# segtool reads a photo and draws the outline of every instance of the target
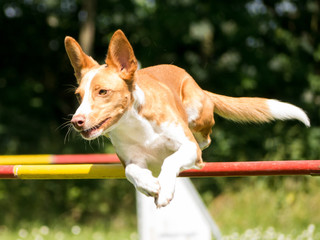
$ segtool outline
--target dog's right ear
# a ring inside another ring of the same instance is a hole
[[[95,60],[84,53],[81,47],[76,40],[71,37],[67,36],[65,39],[65,48],[71,63],[74,69],[75,75],[77,79],[78,83],[81,79],[82,75],[87,69],[99,64],[95,61]]]
[[[107,65],[116,69],[122,79],[126,80],[129,82],[133,80],[134,73],[137,69],[138,64],[131,45],[125,35],[121,30],[117,30],[113,35],[110,41],[107,56],[105,61]]]

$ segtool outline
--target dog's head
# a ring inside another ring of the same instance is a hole
[[[137,62],[132,47],[122,31],[120,30],[115,32],[110,41],[107,56],[103,65],[99,65],[96,61],[84,53],[77,41],[70,37],[65,37],[65,47],[70,60],[75,72],[75,75],[78,83],[78,87],[75,92],[79,100],[80,104],[71,121],[76,131],[80,132],[83,138],[90,140],[98,137],[108,132],[111,128],[122,116],[132,103],[132,93],[134,86],[135,73],[137,69]]]

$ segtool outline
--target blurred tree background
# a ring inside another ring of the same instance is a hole
[[[55,154],[113,152],[108,140],[86,142],[75,134],[67,135],[68,129],[61,127],[70,117],[78,105],[73,93],[76,82],[63,44],[65,36],[69,35],[79,40],[88,53],[100,62],[104,60],[110,38],[115,30],[122,29],[128,38],[142,67],[165,63],[184,67],[204,89],[231,96],[253,96],[273,98],[293,103],[305,109],[311,120],[312,127],[308,129],[296,121],[279,122],[263,125],[246,125],[236,124],[216,117],[216,125],[213,130],[213,144],[203,153],[205,161],[234,161],[298,159],[320,159],[320,136],[319,118],[320,90],[320,4],[318,0],[297,1],[293,0],[264,1],[260,0],[233,1],[157,0],[92,0],[0,0],[0,63],[0,154],[37,154],[46,153]],[[61,217],[75,221],[83,222],[117,216],[134,212],[134,188],[125,180],[83,181],[0,181],[0,224],[12,225],[18,222],[40,219],[46,223]],[[217,195],[222,192],[226,183],[231,184],[235,179],[203,179],[195,182],[202,193]]]

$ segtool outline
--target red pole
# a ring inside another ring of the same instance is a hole
[[[193,169],[182,172],[179,176],[188,177],[216,177],[249,176],[254,176],[289,175],[320,175],[320,160],[300,160],[296,161],[270,161],[248,162],[207,162],[201,170],[197,170]]]
[[[320,175],[320,160],[297,160],[295,161],[274,161],[244,162],[206,162],[204,167],[200,170],[195,170],[193,169],[182,172],[179,176],[188,177],[215,177],[219,176],[223,177],[240,176],[260,176],[283,175]],[[35,164],[81,164],[85,163],[90,164],[101,164],[120,163],[120,161],[116,155],[117,154],[77,154],[75,155],[37,155],[5,156],[7,155],[0,156],[0,178],[14,178],[14,165]],[[12,166],[5,166],[10,164]]]
[[[51,158],[51,163],[54,164],[89,164],[87,163],[96,164],[100,164],[109,163],[107,164],[116,163],[120,163],[120,161],[116,154],[70,154],[68,155],[52,155]]]
[[[4,166],[0,166],[0,178],[8,179],[12,178],[16,178],[14,174],[14,165],[2,165]]]

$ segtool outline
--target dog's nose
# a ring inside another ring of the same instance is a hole
[[[74,115],[71,120],[71,122],[75,128],[79,130],[82,129],[85,123],[85,119],[86,120],[84,115]]]

